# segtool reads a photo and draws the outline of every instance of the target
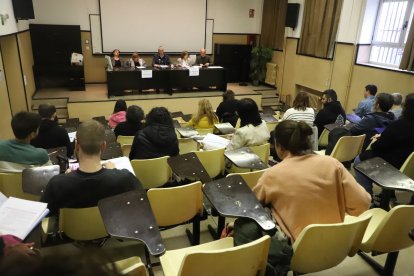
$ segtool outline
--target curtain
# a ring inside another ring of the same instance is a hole
[[[262,47],[266,47],[279,50],[283,50],[284,40],[285,26],[285,22],[287,7],[287,0],[264,0],[263,7],[261,34],[260,44]]]
[[[403,53],[399,68],[405,70],[414,71],[414,20],[412,20],[407,40]]]
[[[332,52],[337,32],[343,0],[306,0],[305,3],[304,12],[301,35],[298,48],[298,53],[324,58],[330,58]]]

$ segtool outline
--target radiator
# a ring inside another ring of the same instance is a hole
[[[267,70],[266,72],[265,83],[274,86],[276,86],[277,74],[277,64],[275,63],[267,63],[266,66]]]

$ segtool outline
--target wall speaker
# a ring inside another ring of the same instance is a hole
[[[286,27],[290,27],[294,29],[297,27],[298,19],[299,14],[300,4],[296,3],[289,3],[287,7],[286,19],[285,24]]]

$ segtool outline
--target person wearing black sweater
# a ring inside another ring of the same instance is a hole
[[[155,107],[147,114],[145,127],[135,135],[129,156],[130,160],[137,159],[149,159],[167,156],[175,156],[179,154],[178,140],[175,131],[170,113],[165,107]]]
[[[235,99],[235,95],[233,91],[231,90],[227,90],[227,91],[223,93],[223,100],[219,105],[217,108],[216,113],[217,117],[219,118],[219,122],[223,123],[227,122],[231,123],[233,127],[235,127],[238,119],[238,116],[236,112],[238,107],[238,100]]]
[[[142,121],[144,118],[144,113],[142,109],[138,106],[134,105],[132,105],[128,107],[126,114],[126,121],[124,122],[118,123],[114,130],[115,136],[118,137],[119,135],[126,136],[135,136],[136,132],[142,129],[143,125],[142,126]]]
[[[67,157],[71,157],[73,154],[73,147],[71,143],[66,129],[58,125],[57,121],[57,117],[56,110],[55,106],[50,104],[41,104],[38,111],[42,119],[39,129],[38,136],[31,141],[31,144],[36,147],[41,148],[47,149],[61,147],[66,147],[67,153]]]
[[[323,108],[317,114],[315,118],[314,124],[318,127],[318,136],[320,136],[323,130],[325,125],[330,124],[337,123],[344,124],[346,119],[346,115],[341,103],[337,100],[337,96],[336,91],[332,89],[327,89],[322,94],[321,100],[323,104]]]
[[[401,118],[390,123],[380,135],[376,135],[372,138],[373,142],[371,145],[371,149],[364,152],[355,160],[355,165],[361,161],[369,159],[377,156],[382,158],[398,169],[400,168],[407,158],[414,150],[414,93],[407,95]],[[367,189],[367,191],[372,193],[372,182],[360,173],[356,172],[356,177],[359,183]]]

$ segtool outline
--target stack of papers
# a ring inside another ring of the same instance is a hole
[[[214,134],[208,133],[204,138],[202,141],[202,142],[204,145],[204,149],[209,150],[213,149],[226,148],[227,146],[230,142],[231,141],[227,139]]]
[[[4,194],[0,193],[0,234],[3,235],[9,234],[24,240],[29,234],[40,222],[49,212],[47,208],[47,203],[38,202],[11,197],[7,199]]]

